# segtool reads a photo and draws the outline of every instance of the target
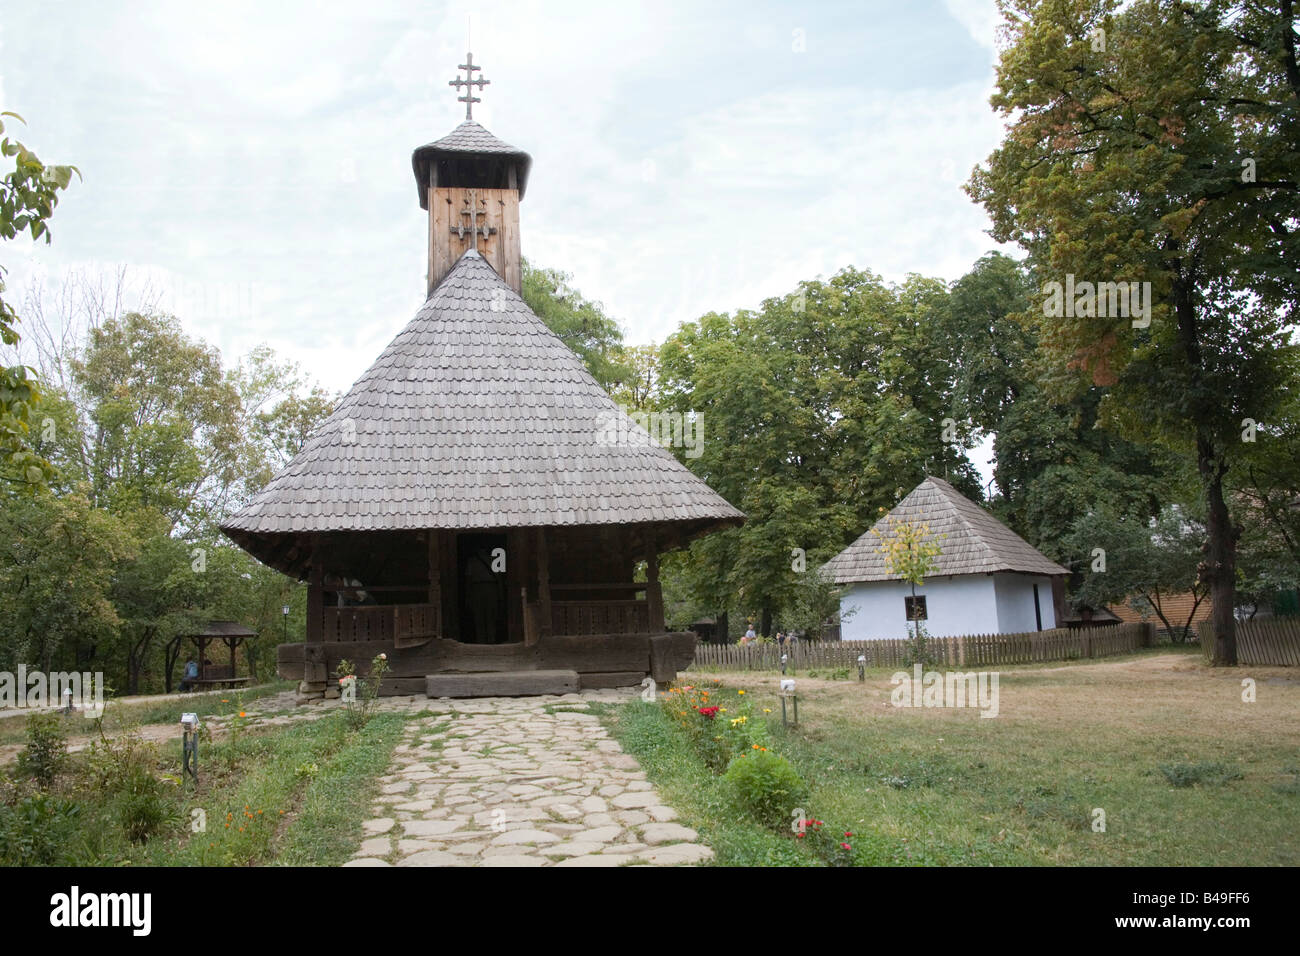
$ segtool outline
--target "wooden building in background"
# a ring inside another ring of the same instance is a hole
[[[532,162],[527,154],[502,142],[469,117],[450,134],[416,150],[412,158],[420,199],[428,215],[428,299],[283,471],[221,526],[226,535],[261,561],[309,584],[306,641],[280,646],[279,672],[316,690],[333,678],[340,658],[363,665],[384,651],[391,667],[383,692],[458,696],[531,693],[669,680],[694,657],[695,633],[665,631],[658,556],[707,533],[743,522],[743,516],[628,418],[588,372],[581,360],[531,311],[520,296],[519,208]]]

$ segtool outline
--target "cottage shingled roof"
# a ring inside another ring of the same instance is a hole
[[[937,569],[930,576],[987,573],[1006,571],[1045,575],[1065,575],[1067,570],[1049,559],[981,508],[962,495],[948,481],[928,476],[890,512],[822,568],[836,584],[883,581],[899,578],[886,570],[883,554],[879,550],[881,540],[873,531],[885,532],[892,521],[925,522],[933,536],[947,535],[941,542],[942,554],[936,559]]]
[[[528,307],[477,252],[470,249],[459,260],[407,326],[390,343],[283,472],[220,526],[233,540],[259,557],[271,547],[260,536],[348,530],[471,529],[623,523],[693,522],[692,533],[743,521],[743,516],[630,420],[591,376],[581,361]]]
[[[426,190],[428,179],[427,168],[440,157],[469,154],[515,160],[518,166],[518,190],[521,200],[525,194],[531,159],[528,153],[502,141],[480,124],[471,119],[466,120],[445,136],[415,149],[412,155],[412,162],[417,181],[417,190],[421,208],[428,209],[428,198]]]

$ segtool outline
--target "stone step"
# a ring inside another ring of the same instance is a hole
[[[425,680],[428,698],[511,697],[574,693],[579,690],[579,674],[572,670],[521,670],[511,671],[428,675]]]

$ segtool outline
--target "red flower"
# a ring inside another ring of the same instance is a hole
[[[851,848],[850,844],[846,843],[840,843],[841,847],[846,850],[850,850]]]
[[[796,837],[801,839],[806,835],[802,832],[800,832],[796,834]]]

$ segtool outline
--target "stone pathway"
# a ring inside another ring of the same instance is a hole
[[[712,859],[712,850],[698,842],[697,832],[676,822],[677,813],[662,801],[637,764],[586,710],[591,701],[624,702],[636,691],[589,691],[561,696],[426,701],[421,708],[433,713],[410,721],[375,805],[373,818],[364,822],[366,836],[355,857],[344,866],[594,866],[694,864]]]

